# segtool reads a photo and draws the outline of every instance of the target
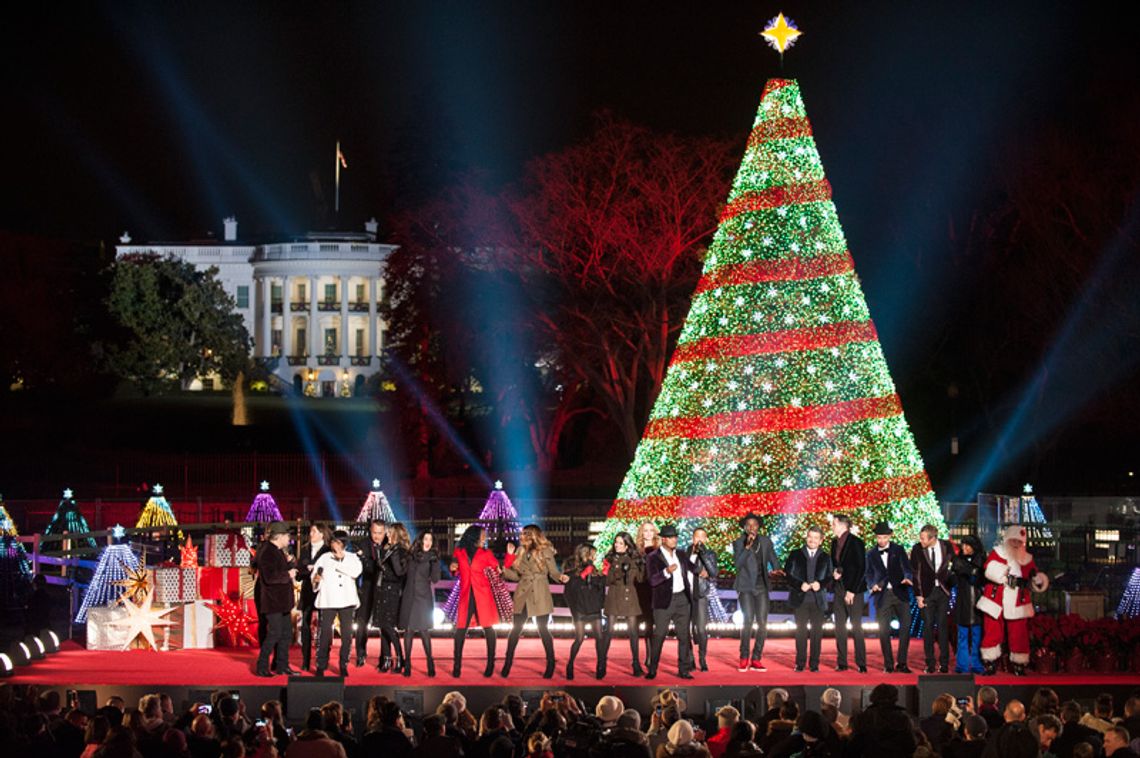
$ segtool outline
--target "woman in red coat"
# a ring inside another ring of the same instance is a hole
[[[494,674],[496,638],[494,625],[499,622],[499,614],[486,570],[500,572],[499,562],[491,551],[485,548],[486,531],[477,525],[471,525],[464,533],[458,542],[451,566],[452,575],[458,574],[460,590],[455,624],[453,676],[460,677],[462,654],[467,628],[472,625],[483,627],[487,650],[487,662],[484,674],[488,678]]]

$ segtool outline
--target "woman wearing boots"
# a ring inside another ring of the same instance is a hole
[[[653,619],[652,588],[648,579],[648,575],[644,575],[637,583],[639,601],[644,613],[643,618],[646,655],[645,663],[646,667],[651,667],[649,659],[653,634]],[[659,528],[653,521],[646,521],[639,525],[637,536],[637,542],[643,561],[651,553],[660,548]]]
[[[977,536],[969,535],[962,539],[959,552],[951,561],[951,571],[955,576],[958,595],[955,607],[955,621],[958,629],[955,673],[984,673],[980,655],[980,647],[982,635],[982,615],[976,606],[985,583],[984,570],[985,553]]]
[[[376,574],[376,597],[372,620],[373,626],[379,628],[382,638],[382,653],[377,667],[377,671],[401,670],[404,666],[401,642],[397,629],[410,545],[407,529],[401,523],[393,523],[387,530],[387,542],[382,548]],[[392,659],[385,654],[390,646],[392,653]]]
[[[534,617],[546,656],[546,667],[543,678],[552,678],[555,665],[553,640],[549,630],[549,617],[553,610],[553,602],[548,580],[564,583],[570,578],[559,571],[555,558],[555,550],[537,525],[526,525],[522,530],[518,549],[512,544],[508,544],[508,553],[503,571],[504,578],[518,583],[514,595],[514,619],[508,642],[505,662],[502,671],[503,678],[509,676],[515,651],[524,625],[528,618]]]
[[[308,671],[310,667],[313,642],[312,628],[314,617],[319,615],[315,605],[316,593],[312,580],[312,570],[318,559],[330,550],[331,531],[325,526],[312,522],[309,529],[309,541],[298,550],[297,576],[301,583],[298,607],[301,614],[300,622],[302,657],[302,671]]]
[[[459,678],[461,672],[462,654],[468,627],[475,625],[483,628],[487,652],[487,661],[484,677],[490,677],[494,674],[496,638],[494,626],[499,620],[499,613],[486,571],[500,571],[499,563],[493,553],[484,547],[487,538],[486,531],[477,525],[468,527],[458,542],[450,568],[452,575],[458,575],[460,588],[454,634],[454,661],[452,675]]]
[[[432,677],[436,676],[432,653],[430,634],[434,623],[433,614],[435,606],[433,584],[440,580],[440,568],[438,551],[434,547],[433,535],[429,532],[422,532],[411,547],[399,617],[399,626],[404,629],[404,663],[402,671],[405,677],[410,677],[412,672],[411,655],[414,636],[419,634],[427,663],[427,676]]]
[[[634,676],[641,676],[643,672],[639,656],[639,641],[638,622],[644,611],[639,598],[638,586],[644,579],[644,560],[632,536],[626,532],[620,532],[614,537],[613,547],[604,559],[603,568],[608,589],[605,599],[604,610],[609,624],[608,633],[612,637],[618,621],[624,621],[629,639]]]
[[[596,679],[604,679],[606,672],[606,660],[609,637],[609,632],[602,617],[602,611],[605,600],[605,578],[595,567],[596,549],[588,542],[577,546],[570,565],[563,567],[569,578],[565,590],[565,597],[572,616],[575,629],[575,639],[572,644],[566,671],[566,679],[574,680],[574,662],[588,631],[594,636],[597,660]]]
[[[316,588],[315,607],[319,610],[320,624],[316,662],[316,676],[323,676],[328,666],[333,637],[333,621],[339,619],[341,640],[340,655],[340,671],[343,677],[349,675],[348,665],[353,637],[352,630],[353,617],[359,602],[356,581],[363,568],[358,556],[345,550],[346,532],[337,531],[327,542],[328,546],[310,569],[312,586]]]

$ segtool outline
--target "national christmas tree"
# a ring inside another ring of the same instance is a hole
[[[72,489],[67,487],[63,492],[62,498],[53,517],[43,531],[43,535],[61,535],[65,533],[73,535],[87,535],[91,531],[86,520],[80,511]],[[97,546],[93,538],[86,536],[77,536],[72,538],[74,547],[87,547],[94,550]]]
[[[117,524],[112,531],[115,542],[107,546],[101,553],[93,575],[85,593],[79,610],[75,619],[75,623],[85,623],[89,608],[110,605],[117,603],[124,592],[125,583],[131,580],[132,574],[143,568],[137,556],[125,540],[125,530]]]
[[[753,511],[782,554],[800,543],[809,524],[826,525],[828,513],[851,514],[857,530],[868,536],[877,520],[891,522],[899,542],[909,545],[926,522],[945,530],[941,515],[885,361],[839,220],[796,81],[776,78],[767,83],[741,165],[724,208],[674,354],[630,468],[613,505],[600,543],[607,546],[618,529],[633,532],[641,521],[676,522],[683,532],[703,524],[727,569],[731,563],[730,542],[739,535],[738,519]]]
[[[284,520],[273,497],[270,493],[268,481],[261,481],[260,486],[260,492],[256,495],[246,516],[245,522],[262,522],[266,523]]]
[[[177,520],[170,504],[164,496],[164,490],[162,484],[155,484],[151,497],[145,503],[135,528],[147,528],[167,526],[177,526]],[[181,540],[181,532],[175,530],[174,534]]]
[[[368,525],[372,520],[380,520],[387,524],[395,522],[396,518],[387,498],[380,488],[380,479],[372,479],[371,488],[356,519],[356,525],[363,525],[366,530]]]

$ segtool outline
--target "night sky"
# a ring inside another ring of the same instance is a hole
[[[928,345],[924,317],[952,318],[955,305],[942,278],[949,216],[968,210],[993,177],[992,160],[1054,122],[1091,112],[1088,140],[1115,111],[1138,114],[1140,29],[1077,3],[666,3],[562,2],[423,2],[352,4],[208,3],[108,3],[21,9],[6,19],[0,36],[5,107],[0,230],[90,242],[111,242],[125,229],[137,240],[179,240],[220,232],[222,216],[235,214],[244,238],[300,233],[335,223],[319,214],[320,194],[331,204],[334,143],[339,139],[350,166],[343,175],[340,227],[354,228],[424,199],[464,171],[481,171],[499,186],[515,181],[529,158],[570,145],[590,132],[591,115],[602,108],[662,131],[744,138],[767,77],[798,78],[845,231],[896,378],[916,374]],[[780,9],[805,32],[783,65],[757,34]]]

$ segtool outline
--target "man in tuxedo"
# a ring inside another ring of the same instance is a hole
[[[677,552],[677,531],[674,525],[666,524],[659,532],[661,543],[659,548],[649,553],[646,559],[646,571],[652,594],[653,632],[650,662],[646,677],[653,680],[656,676],[670,620],[674,625],[678,646],[679,678],[693,679],[689,669],[692,662],[690,629],[693,592],[690,575],[695,569],[697,558],[694,553],[682,554]]]
[[[876,613],[879,639],[883,655],[885,672],[911,673],[907,663],[911,617],[909,607],[910,587],[913,583],[913,573],[908,557],[903,547],[892,541],[893,530],[886,521],[877,523],[875,529],[876,546],[867,552],[865,581],[869,586]],[[890,621],[897,618],[899,625],[898,658],[892,657]]]
[[[851,532],[851,518],[845,514],[836,514],[832,521],[833,538],[830,545],[830,553],[833,564],[834,593],[833,606],[837,652],[837,671],[847,670],[847,621],[851,619],[856,667],[860,673],[866,673],[866,649],[862,625],[864,605],[866,562],[865,543]]]
[[[367,542],[357,550],[362,566],[359,589],[361,601],[356,613],[355,622],[356,628],[355,633],[356,667],[364,666],[368,637],[368,626],[373,614],[376,597],[376,578],[384,548],[386,537],[386,524],[381,520],[373,520],[369,526],[369,533]],[[381,660],[386,660],[390,653],[389,643],[381,636]]]
[[[788,605],[793,609],[796,626],[795,638],[796,650],[795,672],[803,672],[806,658],[810,671],[818,672],[826,605],[826,589],[833,576],[833,568],[830,556],[820,548],[824,535],[819,527],[814,525],[809,528],[805,538],[805,546],[790,553],[784,566],[789,588]],[[806,653],[810,634],[810,660]]]
[[[914,586],[917,604],[922,613],[924,626],[923,640],[926,663],[925,673],[949,673],[948,621],[950,592],[954,577],[950,570],[954,552],[950,541],[938,539],[937,527],[928,524],[922,527],[919,536],[919,542],[913,546],[910,558],[914,575]],[[939,655],[936,668],[935,651],[935,633],[938,641]]]
[[[759,533],[760,519],[756,514],[750,513],[739,522],[744,532],[732,545],[736,572],[734,583],[743,620],[740,636],[739,672],[751,669],[760,672],[768,671],[761,660],[767,636],[770,582],[769,574],[779,568],[771,539]],[[750,655],[749,644],[754,625],[758,626]]]

